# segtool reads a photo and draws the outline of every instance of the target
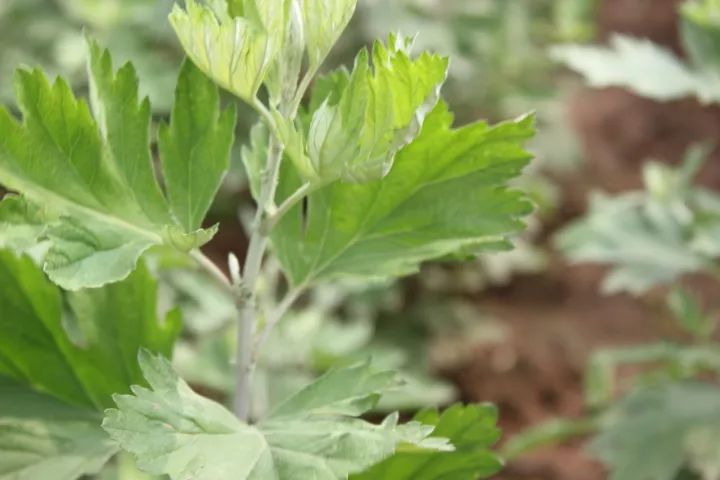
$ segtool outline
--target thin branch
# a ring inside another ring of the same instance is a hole
[[[319,67],[319,66],[307,71],[303,77],[299,85],[292,103],[290,113],[292,118],[294,118],[307,91],[313,79],[317,73]]]
[[[299,188],[290,196],[284,200],[282,204],[275,209],[267,218],[265,223],[263,226],[265,232],[269,234],[275,226],[282,218],[288,212],[305,198],[312,190],[314,187],[310,182],[304,184]]]
[[[211,260],[199,249],[196,249],[190,252],[190,257],[195,260],[196,264],[212,277],[225,291],[233,297],[235,297],[237,293],[229,277]]]
[[[280,138],[279,131],[274,117],[270,110],[258,99],[256,97],[251,105],[261,117],[270,130],[272,134],[275,138]]]

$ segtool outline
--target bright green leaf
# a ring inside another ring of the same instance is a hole
[[[364,184],[331,183],[308,196],[306,213],[300,205],[289,212],[278,225],[272,234],[273,244],[284,269],[295,285],[339,276],[384,277],[407,274],[416,271],[420,263],[471,247],[476,251],[498,248],[507,236],[523,228],[522,217],[530,213],[531,207],[524,195],[507,187],[507,182],[519,174],[531,156],[522,149],[522,143],[534,134],[533,117],[526,117],[492,127],[481,123],[455,130],[451,129],[452,118],[443,106],[439,106],[427,119],[420,136],[398,153],[394,166],[385,178]],[[295,191],[302,182],[287,165],[282,172],[278,196],[285,197]]]
[[[64,296],[27,257],[17,257],[8,251],[0,251],[0,312],[0,373],[72,404],[102,408],[112,404],[111,394],[127,391],[130,385],[142,382],[142,377],[136,358],[138,348],[144,347],[169,355],[179,330],[179,314],[172,311],[162,323],[157,320],[156,283],[142,264],[127,280],[99,289],[85,290]]]
[[[339,178],[349,182],[366,182],[384,177],[392,166],[397,152],[417,136],[427,115],[438,103],[440,87],[446,78],[448,63],[446,58],[426,53],[414,60],[410,57],[411,39],[391,35],[387,46],[377,41],[371,56],[365,49],[357,56],[353,71],[346,82],[335,82],[334,87],[345,86],[343,92],[332,92],[312,116],[306,142],[291,125],[283,125],[282,118],[276,118],[288,153],[305,179],[321,183],[333,181]]]
[[[213,230],[197,230],[199,216],[203,214],[223,170],[215,165],[227,163],[227,143],[232,120],[230,113],[223,114],[216,149],[210,151],[218,157],[205,159],[208,165],[196,166],[197,158],[174,156],[165,162],[173,207],[183,224],[176,224],[155,177],[149,139],[150,107],[146,99],[138,104],[138,84],[134,70],[129,64],[114,73],[110,55],[89,41],[89,64],[93,117],[86,103],[75,98],[68,85],[60,78],[52,86],[42,72],[19,70],[16,77],[17,98],[24,119],[21,124],[5,109],[0,109],[0,183],[7,188],[21,193],[28,204],[42,206],[50,247],[45,260],[45,270],[54,282],[69,290],[101,286],[127,277],[142,254],[153,245],[164,244],[188,250],[199,246],[210,238]],[[217,96],[210,93],[206,80],[198,75],[189,79],[183,76],[174,126],[188,120],[196,125],[213,117],[217,110]],[[182,168],[193,170],[192,177],[199,181],[180,209],[177,204],[178,185],[182,185]],[[183,145],[191,151],[207,152],[206,131],[188,130]],[[205,108],[192,110],[190,120],[185,101],[186,87],[194,93],[207,92]],[[166,134],[164,144],[170,151],[176,144]],[[32,219],[27,219],[26,232],[35,232]],[[17,223],[2,228],[17,231]]]
[[[367,366],[323,377],[317,387],[310,386],[293,398],[278,417],[272,417],[254,426],[243,423],[222,406],[195,393],[174,372],[167,360],[144,353],[139,360],[151,389],[134,387],[134,396],[116,395],[117,409],[107,411],[103,427],[122,447],[137,457],[139,467],[153,474],[168,474],[173,480],[192,478],[196,480],[298,480],[310,478],[321,480],[345,480],[349,474],[359,472],[390,455],[401,440],[421,443],[431,430],[420,425],[397,426],[397,416],[392,416],[380,425],[374,425],[344,414],[358,412],[373,388],[386,388],[386,382],[367,372]],[[345,400],[341,394],[347,387],[347,378],[360,379],[362,385]]]
[[[185,51],[199,69],[224,88],[249,103],[253,102],[268,73],[274,59],[282,45],[286,25],[285,18],[286,7],[285,2],[270,0],[249,0],[244,2],[242,12],[244,16],[231,17],[227,11],[211,8],[195,0],[187,0],[185,10],[176,4],[170,16],[170,20]]]
[[[265,84],[269,92],[270,104],[276,108],[282,103],[290,103],[295,96],[303,64],[305,49],[305,34],[301,8],[297,0],[287,0],[286,5],[288,9],[286,13],[287,23],[282,45],[279,55],[275,58],[266,78]]]
[[[212,82],[190,62],[186,60],[179,77],[170,126],[165,124],[160,127],[159,142],[166,188],[172,211],[186,232],[198,230],[219,188],[222,179],[229,168],[230,150],[233,143],[236,118],[234,106],[221,112],[219,108],[219,94]]]
[[[133,66],[128,63],[114,73],[110,53],[102,48],[95,42],[88,39],[89,58],[88,67],[90,82],[92,108],[102,139],[102,147],[104,158],[108,164],[108,170],[118,172],[135,204],[141,208],[143,219],[153,224],[167,224],[171,222],[165,201],[154,174],[150,149],[150,127],[151,113],[149,100],[145,98],[139,104],[138,93],[139,83]]]
[[[311,67],[316,67],[322,63],[347,26],[356,8],[357,0],[303,0],[302,4],[303,12],[304,28]]]
[[[431,437],[447,438],[455,448],[451,451],[431,451],[414,448],[400,449],[397,453],[361,474],[351,476],[351,480],[434,480],[441,479],[464,480],[475,480],[489,477],[499,471],[503,464],[502,460],[490,450],[501,435],[496,425],[497,413],[496,408],[486,405],[473,405],[467,406],[455,405],[441,414],[434,411],[421,412],[414,418],[418,422],[435,427]]]
[[[117,448],[100,427],[101,416],[96,412],[65,405],[52,398],[8,382],[0,377],[0,480],[74,480],[85,475],[97,473],[115,452]]]

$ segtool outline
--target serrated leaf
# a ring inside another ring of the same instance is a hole
[[[533,117],[526,117],[492,127],[482,122],[456,130],[451,129],[452,119],[443,104],[429,115],[419,136],[398,153],[394,166],[385,178],[364,184],[332,183],[307,196],[307,212],[301,205],[290,211],[275,228],[272,237],[274,247],[285,271],[295,285],[342,276],[373,278],[401,275],[416,271],[420,263],[439,258],[465,248],[475,247],[478,252],[485,246],[497,248],[507,236],[523,228],[522,218],[533,210],[523,194],[507,188],[507,182],[519,174],[530,158],[520,145],[534,134]],[[279,189],[281,199],[293,193],[301,183],[290,167],[284,166]]]
[[[23,119],[20,123],[5,109],[0,109],[0,183],[7,188],[20,192],[33,209],[42,208],[47,230],[44,237],[51,241],[45,262],[45,270],[54,282],[69,290],[100,286],[123,279],[131,272],[140,256],[151,246],[165,244],[177,248],[194,249],[209,239],[211,231],[198,231],[198,217],[206,211],[211,188],[204,188],[185,200],[189,207],[181,211],[180,216],[190,210],[192,218],[181,217],[182,225],[175,220],[160,189],[153,169],[149,135],[150,107],[146,99],[138,104],[138,82],[133,68],[129,64],[114,72],[110,55],[89,41],[89,64],[93,117],[86,103],[76,98],[66,83],[60,78],[52,86],[41,71],[17,71],[16,90]],[[178,170],[191,168],[196,179],[214,185],[222,174],[219,168],[198,169],[194,157],[169,158],[163,165],[169,167],[167,178],[171,189],[173,210],[177,207]],[[209,101],[218,98],[210,94],[202,109],[192,109],[192,121],[196,124],[208,120],[218,108]],[[192,130],[182,146],[206,152],[204,132]],[[182,82],[195,93],[208,90],[207,79],[196,77]],[[225,134],[212,152],[220,156],[207,161],[222,163],[228,160],[221,157],[229,140]],[[223,133],[230,128],[230,113],[223,116]],[[184,99],[181,94],[176,112],[181,113]],[[166,139],[165,146],[176,144]],[[27,226],[31,232],[33,224],[30,220]],[[186,121],[189,113],[182,112]]]
[[[600,458],[611,470],[610,480],[674,480],[695,456],[695,448],[691,441],[696,432],[710,428],[720,432],[720,390],[715,386],[697,383],[681,383],[640,390],[631,395],[614,408],[607,424],[591,444],[591,452]]]
[[[443,438],[449,440],[455,449],[448,451],[431,451],[414,448],[402,449],[389,458],[360,474],[350,476],[351,480],[434,480],[441,479],[464,480],[475,480],[492,476],[502,468],[504,462],[490,449],[501,435],[497,427],[497,412],[494,407],[487,405],[455,405],[441,414],[436,411],[424,411],[415,416],[415,420],[423,424],[435,427],[431,438]]]
[[[358,416],[374,408],[380,397],[380,393],[399,385],[399,381],[395,373],[387,371],[375,372],[371,369],[370,364],[366,363],[358,366],[339,369],[333,369],[327,372],[310,385],[280,404],[270,413],[269,418],[277,420],[286,417],[298,417],[310,415],[337,415]]]
[[[0,312],[0,373],[71,404],[102,408],[112,404],[111,394],[128,390],[129,386],[143,380],[135,359],[138,349],[144,347],[169,355],[180,327],[178,312],[171,312],[162,324],[158,321],[156,311],[156,283],[142,265],[126,280],[100,289],[80,291],[63,296],[57,287],[48,281],[39,268],[27,257],[16,257],[12,252],[0,251]]]
[[[0,480],[74,480],[83,476],[97,473],[118,449],[100,427],[101,416],[96,412],[66,405],[54,399],[9,382],[0,377]]]
[[[129,62],[114,73],[110,52],[101,48],[96,42],[88,39],[88,74],[90,81],[90,95],[92,108],[102,140],[102,150],[109,169],[118,171],[134,204],[140,207],[143,219],[153,224],[167,224],[172,222],[163,196],[154,174],[150,148],[150,129],[151,113],[149,100],[145,98],[140,102],[138,95],[139,82],[133,66]]]
[[[170,126],[164,123],[159,129],[159,142],[166,188],[171,209],[186,233],[199,229],[230,165],[230,151],[233,143],[237,115],[233,106],[222,112],[219,107],[219,94],[212,82],[190,62],[186,60],[180,72]]]
[[[237,16],[231,16],[225,9],[213,9],[195,0],[187,0],[185,10],[176,4],[170,16],[170,21],[186,53],[197,67],[221,86],[247,102],[252,103],[266,78],[273,61],[284,41],[286,2],[273,0],[248,0],[242,3],[242,8],[233,8],[233,12]]]
[[[429,431],[419,426],[397,427],[397,416],[391,416],[381,425],[373,425],[343,414],[358,410],[341,408],[321,412],[313,407],[327,403],[327,383],[320,389],[320,400],[307,399],[315,390],[311,387],[300,395],[302,405],[292,412],[277,418],[272,417],[254,426],[243,423],[222,406],[195,393],[174,373],[167,360],[144,353],[139,359],[151,388],[134,387],[134,396],[122,395],[116,396],[117,409],[107,410],[103,427],[123,448],[136,456],[140,468],[152,474],[168,474],[173,480],[192,478],[196,480],[298,480],[310,478],[321,480],[342,480],[352,473],[359,472],[391,454],[398,442],[408,440],[422,442]],[[352,404],[341,400],[335,393],[330,398],[333,405]],[[335,392],[341,392],[345,383],[333,387]]]
[[[353,15],[357,4],[357,0],[303,0],[302,5],[303,11],[304,29],[311,69],[322,63],[345,29]]]
[[[391,35],[386,46],[379,42],[374,45],[372,56],[364,49],[358,56],[352,72],[346,82],[335,82],[334,87],[346,87],[340,92],[332,92],[312,115],[306,141],[301,133],[278,116],[276,120],[289,156],[307,180],[320,183],[333,181],[341,178],[345,181],[362,183],[382,178],[391,168],[397,152],[417,136],[427,115],[439,101],[439,90],[447,75],[448,62],[446,58],[425,53],[415,60],[410,57],[411,39]]]
[[[582,74],[591,86],[600,88],[611,87],[620,87],[625,88],[639,95],[662,101],[673,100],[696,95],[702,102],[711,103],[720,101],[720,77],[716,73],[709,70],[697,70],[685,64],[672,52],[647,40],[616,34],[611,37],[609,47],[575,45],[566,45],[555,47],[552,51],[552,56],[574,70]]]

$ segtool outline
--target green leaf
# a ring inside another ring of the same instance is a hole
[[[128,63],[114,73],[110,53],[102,48],[95,42],[88,39],[89,56],[88,61],[92,109],[101,135],[103,155],[109,172],[118,171],[129,195],[142,212],[142,219],[154,224],[167,224],[171,222],[164,198],[154,175],[150,145],[150,130],[151,110],[150,101],[146,98],[139,103],[138,94],[139,83],[133,66]]]
[[[198,230],[212,202],[229,167],[231,147],[233,143],[236,123],[236,112],[234,106],[220,112],[218,91],[211,81],[190,62],[186,60],[179,76],[171,123],[161,125],[159,133],[159,143],[167,192],[172,211],[186,232]]]
[[[306,141],[289,125],[284,125],[281,116],[276,118],[289,155],[305,178],[319,183],[334,181],[339,178],[349,182],[366,182],[384,177],[392,166],[397,152],[417,136],[427,115],[438,102],[440,88],[446,77],[448,62],[446,58],[425,53],[413,61],[410,56],[412,39],[391,35],[387,47],[378,41],[374,46],[371,65],[369,53],[364,49],[357,57],[353,71],[346,82],[335,82],[336,87],[345,86],[343,92],[332,92],[312,116]]]
[[[450,128],[452,119],[443,105],[438,107],[426,120],[421,135],[398,153],[394,166],[385,178],[364,184],[333,183],[317,190],[307,197],[307,212],[301,205],[290,211],[272,232],[273,244],[285,271],[296,286],[316,280],[345,276],[372,278],[402,275],[416,271],[420,263],[471,247],[477,250],[496,248],[511,234],[523,228],[522,218],[533,210],[523,194],[507,188],[507,182],[519,174],[530,158],[520,144],[534,134],[533,117],[528,117],[491,127],[483,122],[456,130]],[[280,198],[290,196],[301,183],[290,167],[284,166],[279,189]]]
[[[714,103],[720,101],[720,79],[716,73],[708,70],[697,70],[685,64],[672,52],[647,40],[617,34],[612,36],[608,47],[573,45],[556,46],[552,51],[552,57],[583,75],[590,85],[597,88],[614,87],[622,87],[642,96],[662,101],[674,100],[696,95],[703,103]]]
[[[0,248],[7,248],[20,251],[23,251],[34,246],[37,242],[37,238],[41,236],[46,229],[45,222],[45,216],[40,208],[28,202],[23,198],[16,195],[6,195],[0,202]]]
[[[285,2],[287,7],[286,14],[287,21],[282,46],[279,53],[274,60],[265,82],[269,95],[271,106],[278,108],[281,103],[290,103],[295,97],[303,64],[305,49],[305,34],[300,3],[296,0],[288,0]]]
[[[0,480],[38,480],[42,479],[65,480],[74,480],[82,476],[97,473],[115,452],[117,448],[100,427],[101,416],[96,412],[69,406],[54,399],[9,382],[0,377]]]
[[[169,355],[180,327],[178,311],[171,312],[162,324],[157,320],[156,283],[142,264],[127,280],[100,289],[88,290],[63,295],[27,257],[17,257],[8,251],[0,251],[0,309],[3,313],[0,317],[0,373],[71,404],[103,408],[112,404],[111,394],[128,391],[130,385],[141,382],[143,378],[136,361],[137,349],[144,347]]]
[[[494,407],[487,405],[455,405],[441,414],[436,411],[425,411],[418,414],[414,419],[423,424],[435,427],[432,436],[449,439],[455,449],[451,451],[431,451],[414,448],[401,449],[392,456],[361,474],[350,476],[351,480],[434,480],[441,479],[464,480],[476,480],[480,478],[487,478],[496,473],[503,467],[503,461],[489,449],[495,444],[501,434],[496,426],[497,412]]]
[[[286,24],[286,2],[273,0],[246,0],[241,9],[233,8],[233,13],[244,15],[231,17],[229,13],[220,9],[213,9],[195,0],[187,0],[185,9],[175,5],[170,15],[170,21],[186,53],[197,67],[221,86],[250,104],[254,101],[283,42]]]
[[[671,282],[685,274],[711,269],[715,258],[720,255],[717,239],[713,235],[720,223],[720,196],[692,185],[692,178],[697,170],[702,150],[691,149],[683,166],[675,169],[650,162],[645,168],[646,191],[630,192],[612,198],[599,194],[591,198],[589,213],[583,218],[570,225],[557,236],[557,246],[575,262],[609,263],[614,267],[602,286],[607,293],[627,291],[638,295],[657,285]]]
[[[52,86],[40,70],[17,72],[16,83],[18,102],[23,115],[22,124],[5,109],[0,108],[0,183],[7,188],[21,193],[32,210],[41,207],[48,231],[40,232],[35,229],[33,219],[29,218],[25,231],[41,233],[50,241],[50,248],[45,259],[45,269],[52,280],[68,290],[99,286],[125,278],[133,269],[139,257],[152,246],[164,244],[189,250],[208,240],[212,232],[184,226],[199,225],[198,217],[206,211],[211,188],[204,183],[202,191],[193,190],[193,196],[184,200],[190,204],[179,215],[192,212],[192,219],[180,216],[181,226],[173,217],[154,175],[149,138],[150,106],[146,99],[138,104],[138,82],[133,68],[129,64],[114,73],[110,55],[89,41],[89,64],[93,117],[85,101],[76,99],[66,82],[59,78]],[[197,159],[191,156],[170,158],[165,162],[173,209],[177,211],[178,171],[195,167]],[[207,80],[197,77],[181,78],[183,85],[176,112],[180,117],[172,125],[188,119],[188,112],[183,110],[185,89],[208,92]],[[205,131],[188,131],[183,144],[191,150],[207,152]],[[210,93],[204,108],[192,110],[192,123],[205,122],[218,107],[209,102],[218,98]],[[213,186],[223,172],[217,166],[199,169],[195,176]],[[226,155],[224,142],[231,141],[226,133],[211,152]],[[231,113],[222,116],[223,133],[229,128]],[[227,162],[227,158],[206,159],[210,166]],[[167,135],[164,144],[169,150],[176,145]],[[11,227],[2,226],[17,231],[18,225],[16,221]]]
[[[720,433],[720,389],[712,385],[696,383],[683,383],[641,390],[632,394],[613,409],[607,423],[591,445],[591,451],[601,459],[611,470],[610,480],[674,480],[692,459],[698,460],[696,446],[692,439],[700,432],[706,432],[710,429]],[[696,470],[700,470],[701,465],[695,465]]]
[[[372,409],[377,403],[380,398],[380,393],[399,385],[397,375],[393,372],[388,371],[380,372],[373,372],[369,363],[341,369],[332,369],[319,378],[314,382],[276,407],[268,416],[272,419],[302,415],[335,415],[358,416]]]
[[[249,144],[243,145],[241,153],[244,166],[248,176],[251,193],[254,199],[259,200],[261,187],[262,175],[268,156],[269,131],[263,122],[259,122],[251,128]]]
[[[304,0],[302,3],[304,25],[304,29],[311,68],[315,68],[322,63],[345,29],[353,15],[357,4],[357,0]]]
[[[680,31],[684,49],[688,54],[692,62],[698,67],[712,69],[716,72],[720,72],[720,4],[715,0],[686,1],[680,6],[681,20]]]
[[[322,480],[340,480],[364,469],[390,455],[400,441],[421,442],[429,432],[418,425],[397,427],[397,416],[391,416],[381,425],[373,425],[343,413],[358,412],[362,402],[355,400],[344,401],[341,396],[347,378],[358,378],[366,385],[350,396],[359,399],[368,394],[374,377],[367,374],[367,366],[321,379],[319,387],[310,387],[297,395],[278,417],[271,417],[255,426],[244,424],[222,406],[195,393],[173,371],[168,361],[142,352],[140,362],[151,389],[134,387],[134,396],[120,395],[115,397],[118,409],[107,410],[103,427],[123,448],[136,456],[140,468],[152,474],[168,474],[173,480],[191,478],[195,480],[297,480],[311,478]],[[338,385],[329,382],[341,379]],[[383,387],[384,381],[376,386]]]
[[[697,298],[690,292],[680,287],[676,287],[667,295],[667,305],[685,331],[699,339],[708,339],[715,328],[715,322],[711,315],[704,312]]]
[[[593,195],[587,216],[566,228],[557,238],[557,246],[574,262],[608,263],[615,266],[602,285],[606,293],[614,293],[624,291],[639,294],[657,285],[673,281],[684,274],[701,270],[709,265],[708,259],[688,248],[688,239],[691,231],[683,212],[678,212],[655,205],[647,205],[639,195],[627,194],[612,199],[601,195]]]

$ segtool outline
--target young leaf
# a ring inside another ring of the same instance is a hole
[[[520,145],[534,134],[533,117],[527,117],[493,127],[480,123],[456,130],[450,129],[452,119],[443,104],[429,115],[419,136],[398,153],[394,166],[385,178],[364,184],[333,183],[317,190],[307,197],[307,213],[299,206],[290,211],[275,228],[272,237],[274,247],[285,270],[295,285],[340,276],[385,277],[412,273],[424,261],[440,258],[463,249],[497,249],[508,235],[522,228],[521,218],[531,212],[531,206],[523,194],[507,188],[507,182],[519,174],[531,157]],[[293,193],[301,183],[290,167],[284,167],[278,196],[285,197]]]
[[[0,312],[0,373],[71,404],[102,408],[112,404],[111,394],[127,391],[129,386],[143,381],[136,359],[138,348],[145,347],[169,355],[179,330],[179,314],[172,311],[162,324],[158,321],[156,311],[156,283],[142,264],[127,280],[99,289],[82,291],[62,296],[60,292],[27,257],[17,257],[8,251],[0,251]]]
[[[502,468],[503,464],[502,460],[490,450],[501,435],[497,427],[497,412],[494,407],[486,405],[473,405],[467,406],[455,405],[441,414],[436,411],[424,411],[415,416],[415,421],[435,427],[431,438],[439,437],[448,439],[455,449],[449,451],[436,451],[413,448],[404,449],[400,447],[399,451],[389,458],[360,474],[350,476],[351,480],[373,480],[377,479],[398,480],[432,480],[441,479],[464,480],[475,480],[492,476]]]
[[[339,178],[351,182],[366,182],[382,178],[391,168],[397,152],[418,135],[427,114],[437,105],[440,87],[446,78],[448,63],[446,58],[425,53],[415,60],[410,58],[411,39],[390,35],[387,47],[378,41],[373,47],[371,66],[369,53],[364,49],[357,57],[353,71],[346,82],[336,82],[336,86],[344,86],[343,92],[332,92],[312,116],[306,142],[302,139],[303,135],[281,118],[276,119],[288,153],[306,180],[321,183],[334,181]]]
[[[249,144],[243,145],[241,153],[244,166],[248,176],[251,193],[254,199],[258,200],[260,195],[262,174],[268,154],[268,147],[269,135],[268,130],[264,123],[260,122],[251,128]]]
[[[22,124],[0,107],[0,181],[6,188],[20,192],[30,205],[42,205],[44,221],[49,224],[44,234],[51,243],[45,261],[45,270],[54,282],[69,290],[101,286],[127,277],[142,254],[153,245],[165,244],[179,249],[188,250],[199,246],[212,236],[214,230],[195,230],[182,227],[192,224],[186,218],[181,226],[173,218],[154,175],[149,143],[150,106],[146,100],[138,104],[137,80],[133,69],[129,64],[114,73],[109,54],[90,41],[89,69],[94,120],[86,103],[75,98],[67,84],[59,78],[52,86],[41,71],[18,71],[16,78],[18,102],[23,115]],[[196,159],[180,157],[168,159],[170,183],[176,193],[177,169],[197,167],[193,164],[181,165]],[[198,225],[197,217],[207,209],[207,190],[190,198],[193,225]],[[192,110],[193,122],[206,121],[217,108],[208,103],[205,108]],[[207,141],[203,132],[191,131],[184,145],[193,149]],[[222,174],[217,167],[196,175],[214,185]],[[208,89],[207,80],[195,76],[191,79],[203,86],[189,86],[195,91]],[[230,139],[226,134],[213,153],[223,153]],[[226,113],[223,117],[224,130],[231,122]],[[228,160],[220,158],[209,160],[220,163]],[[28,229],[33,225],[29,218]]]
[[[662,101],[679,99],[689,96],[697,96],[702,102],[711,103],[720,101],[720,91],[716,74],[703,70],[696,70],[682,62],[674,53],[647,40],[621,35],[613,35],[609,47],[566,45],[555,47],[552,53],[555,59],[564,63],[569,67],[582,74],[591,86],[600,88],[611,87],[623,87],[639,95]]]
[[[175,5],[170,16],[170,21],[185,51],[197,67],[221,86],[251,105],[255,99],[258,91],[265,80],[274,59],[282,45],[285,33],[286,23],[287,2],[274,0],[246,0],[240,9],[233,8],[233,12],[243,16],[231,16],[227,9],[213,9],[195,0],[187,0],[185,9]]]
[[[355,400],[371,394],[373,387],[384,388],[386,382],[374,382],[375,377],[367,372],[367,366],[323,378],[321,386],[311,386],[293,399],[278,418],[272,417],[254,426],[243,423],[221,405],[197,395],[173,371],[168,361],[143,352],[140,362],[151,389],[134,387],[134,396],[118,395],[115,399],[119,409],[107,410],[103,427],[123,448],[136,456],[140,468],[152,474],[168,474],[172,480],[191,478],[198,480],[298,480],[312,478],[323,480],[340,480],[364,469],[390,455],[400,441],[409,440],[420,443],[429,432],[420,426],[398,427],[396,416],[391,416],[381,425],[373,425],[354,418],[363,403]],[[346,400],[340,395],[348,378],[370,379]]]
[[[100,415],[96,412],[65,405],[52,398],[19,386],[0,377],[0,480],[38,480],[42,479],[65,480],[75,480],[83,476],[97,473],[117,450],[100,426]]]
[[[265,82],[270,98],[270,104],[277,109],[283,101],[289,102],[293,100],[297,89],[300,75],[303,65],[305,46],[305,34],[301,8],[299,0],[288,0],[286,4],[288,9],[286,13],[287,23],[280,53],[274,60],[268,74]]]
[[[166,188],[171,209],[186,232],[198,230],[216,194],[222,179],[228,170],[236,123],[236,114],[234,106],[221,112],[219,108],[219,94],[212,82],[190,62],[185,61],[179,77],[170,126],[163,124],[159,132],[159,143]]]
[[[303,0],[302,5],[303,11],[304,29],[307,41],[307,46],[311,69],[321,64],[337,41],[340,36],[347,26],[356,8],[357,0]]]
[[[641,390],[632,394],[615,407],[600,435],[593,441],[591,449],[611,470],[610,480],[635,480],[639,479],[674,480],[691,459],[696,459],[696,446],[690,441],[697,432],[712,430],[717,434],[720,430],[720,391],[716,386],[696,383],[666,385],[661,387]],[[695,464],[695,469],[700,470],[703,466]]]

